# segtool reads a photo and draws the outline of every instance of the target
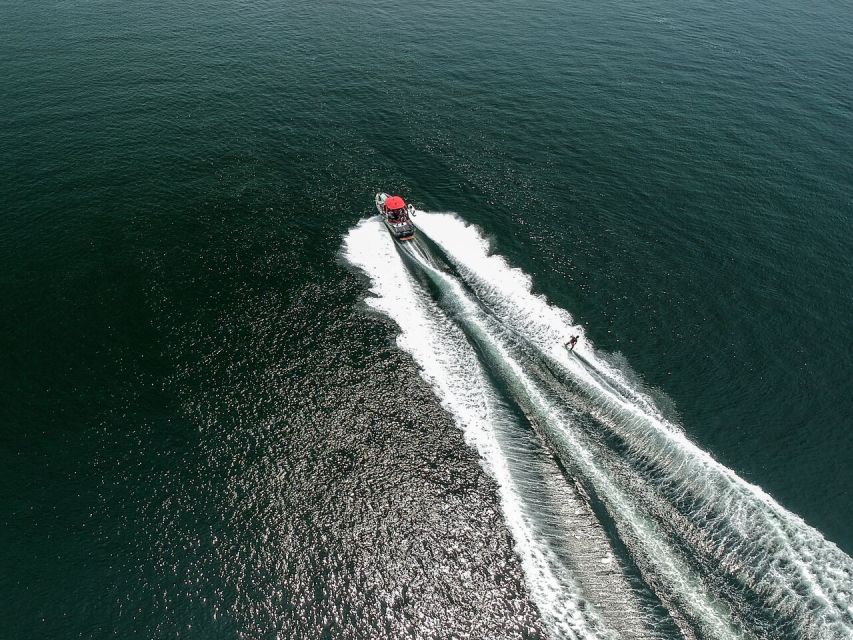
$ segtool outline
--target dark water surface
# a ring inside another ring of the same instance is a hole
[[[847,3],[574,2],[238,2],[223,0],[152,2],[0,0],[0,297],[0,453],[0,591],[4,638],[558,637],[530,580],[494,474],[418,370],[424,364],[395,343],[399,325],[363,305],[371,281],[342,258],[342,241],[371,208],[376,190],[396,191],[427,211],[452,211],[480,228],[494,250],[532,277],[533,290],[569,312],[613,368],[642,379],[662,409],[698,447],[768,494],[848,555],[853,553],[851,338],[853,303],[853,13]],[[649,577],[638,542],[623,530],[616,499],[605,495],[599,508],[604,536],[622,542],[628,582],[664,637],[725,637],[693,619],[678,595]],[[807,637],[794,612],[778,627],[742,609],[698,558],[693,567],[711,593],[721,593],[745,637]],[[460,322],[500,395],[513,396],[513,381],[501,380],[489,337]],[[844,565],[824,606],[848,612],[834,632],[852,633],[851,577]],[[616,478],[637,443],[589,435]],[[537,412],[506,399],[516,425]],[[421,280],[441,298],[454,293],[436,276]],[[560,441],[547,444],[577,477]]]

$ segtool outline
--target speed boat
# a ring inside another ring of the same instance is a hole
[[[401,196],[378,193],[375,198],[376,207],[383,219],[384,223],[394,238],[401,241],[414,239],[415,227],[410,218],[416,213],[412,204],[407,205]]]

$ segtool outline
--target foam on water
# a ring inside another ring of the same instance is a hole
[[[344,242],[344,257],[371,277],[369,305],[396,321],[401,329],[397,343],[415,358],[425,379],[431,383],[443,405],[452,415],[463,431],[467,442],[479,452],[486,468],[498,483],[502,507],[507,524],[514,537],[530,591],[543,616],[556,637],[575,638],[611,637],[599,620],[593,606],[581,606],[582,596],[576,584],[560,568],[547,544],[538,538],[529,511],[523,503],[507,457],[501,447],[497,430],[510,420],[496,399],[478,364],[476,355],[460,329],[431,303],[429,294],[407,271],[392,241],[376,218],[364,221],[350,231]]]
[[[666,417],[649,395],[597,354],[580,327],[574,326],[570,314],[532,293],[531,278],[492,252],[482,233],[453,214],[419,213],[417,225],[439,247],[461,277],[461,282],[449,274],[440,274],[471,316],[479,321],[485,335],[500,349],[505,368],[548,426],[543,432],[554,440],[562,454],[571,457],[605,503],[646,577],[661,597],[710,637],[730,637],[740,630],[761,637],[853,638],[853,560],[756,486],[746,482],[687,439],[681,428]],[[546,393],[544,383],[531,374],[524,355],[501,346],[500,327],[518,335],[535,348],[544,363],[561,371],[574,405],[571,412]],[[582,335],[574,357],[563,350],[562,343],[572,334]],[[602,446],[601,436],[620,443],[618,452]],[[578,423],[578,412],[587,419]]]

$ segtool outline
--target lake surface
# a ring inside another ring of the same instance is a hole
[[[1,618],[8,638],[445,638],[853,638],[853,322],[853,13],[847,3],[531,1],[153,2],[1,0],[0,5],[0,292]],[[376,191],[397,192],[417,207],[418,239],[397,246],[373,214]],[[560,345],[576,333],[582,339],[572,355]]]

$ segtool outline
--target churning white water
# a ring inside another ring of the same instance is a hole
[[[531,278],[492,252],[482,233],[455,215],[418,212],[421,241],[396,246],[377,218],[364,221],[348,232],[343,255],[371,278],[370,306],[394,319],[400,327],[399,346],[411,354],[498,484],[506,522],[514,537],[531,593],[555,637],[654,637],[666,634],[666,622],[687,637],[714,638],[758,637],[853,638],[853,561],[811,527],[693,444],[632,378],[600,356],[568,313],[531,292]],[[573,333],[582,337],[574,355],[561,345]],[[563,469],[550,458],[549,451],[557,455]]]

